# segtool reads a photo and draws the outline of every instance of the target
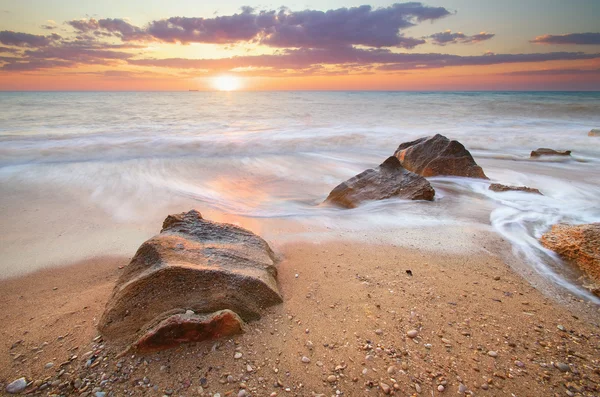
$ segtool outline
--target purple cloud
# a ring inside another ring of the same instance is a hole
[[[50,44],[54,41],[62,39],[60,35],[54,33],[47,36],[30,34],[26,33],[10,31],[4,30],[6,31],[0,31],[0,43],[7,45],[21,47],[41,47],[46,46]]]
[[[544,70],[535,70],[515,71],[511,72],[501,73],[502,75],[521,76],[544,76],[567,75],[600,75],[600,69],[546,69]]]
[[[447,31],[436,33],[426,37],[432,39],[432,43],[438,45],[443,46],[448,44],[465,43],[476,43],[487,40],[491,39],[496,35],[492,33],[482,32],[481,33],[469,36],[461,32],[454,33],[450,30]]]
[[[534,39],[530,41],[533,43],[542,44],[567,44],[590,45],[600,45],[600,33],[570,33],[572,34],[555,35],[545,34],[547,35],[538,36]]]
[[[128,59],[127,62],[134,65],[183,69],[228,70],[239,68],[270,68],[274,70],[293,69],[303,69],[318,65],[350,65],[357,66],[378,65],[377,70],[390,71],[441,68],[453,66],[467,66],[533,62],[542,62],[556,60],[571,60],[600,58],[600,54],[588,54],[580,52],[559,52],[535,54],[491,54],[476,56],[464,56],[430,53],[426,54],[412,53],[396,53],[386,49],[363,49],[350,47],[327,49],[287,49],[271,55],[239,56],[229,58],[209,59],[192,59],[178,58],[156,59]]]
[[[242,42],[258,42],[264,45],[282,48],[328,48],[336,46],[362,45],[372,47],[395,47],[412,48],[426,41],[422,39],[406,37],[399,32],[422,21],[435,20],[450,15],[449,11],[442,7],[430,7],[417,2],[394,4],[388,7],[374,9],[368,5],[324,11],[311,10],[293,11],[284,8],[279,10],[259,11],[249,7],[242,8],[242,12],[231,15],[211,18],[191,17],[176,17],[153,21],[143,28],[137,27],[122,19],[101,19],[75,20],[67,22],[80,33],[95,32],[98,36],[102,31],[116,35],[125,41],[159,41],[173,43],[204,43],[227,44]]]

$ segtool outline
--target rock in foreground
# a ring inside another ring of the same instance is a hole
[[[543,156],[570,156],[571,152],[570,150],[562,151],[557,151],[552,149],[546,148],[539,148],[531,152],[530,156],[531,158],[535,158]]]
[[[414,141],[403,143],[399,146],[394,155],[399,159],[403,167],[422,176],[426,177],[440,175],[460,176],[465,177],[488,179],[480,166],[478,166],[470,153],[461,143],[455,140],[450,140],[444,136],[437,134],[435,136],[421,138]]]
[[[495,183],[494,183],[489,186],[489,190],[491,190],[497,192],[517,191],[531,193],[542,195],[542,193],[537,189],[524,186],[511,186]]]
[[[564,259],[576,265],[597,283],[600,283],[600,223],[592,223],[594,224],[576,225],[570,225],[558,224],[553,226],[550,231],[544,234],[541,239],[541,243],[546,247],[556,252]]]
[[[169,216],[165,219],[161,233],[142,244],[136,254],[119,279],[99,324],[99,329],[106,338],[131,343],[154,350],[162,348],[156,341],[164,340],[163,348],[172,347],[173,342],[198,341],[202,334],[210,338],[216,335],[227,334],[231,328],[230,315],[225,322],[222,311],[227,309],[245,321],[259,319],[261,309],[282,302],[277,286],[274,254],[267,243],[260,237],[241,227],[204,220],[198,211],[193,210],[188,212]],[[192,311],[194,316],[181,316]],[[149,338],[152,333],[161,336]]]
[[[6,386],[6,392],[10,394],[18,394],[25,390],[28,384],[26,378],[22,377],[22,378],[17,379],[12,382]]]
[[[435,193],[434,189],[426,179],[416,174],[405,169],[396,157],[391,156],[386,160],[376,169],[369,169],[357,175],[342,183],[333,189],[325,201],[326,202],[348,208],[354,208],[364,201],[373,200],[380,200],[395,197],[403,199],[418,200],[433,200]]]
[[[181,314],[175,314],[164,320],[154,327],[146,331],[134,345],[135,350],[142,352],[149,352],[161,350],[176,346],[182,343],[196,342],[206,340],[217,339],[222,337],[235,335],[243,332],[244,323],[238,315],[229,310],[225,310],[207,315],[196,315],[191,311]]]

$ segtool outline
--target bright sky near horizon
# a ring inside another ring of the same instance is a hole
[[[371,90],[600,90],[600,0],[530,0],[435,0],[420,2],[393,2],[354,0],[331,0],[257,4],[238,0],[224,0],[213,3],[195,0],[134,0],[124,1],[58,0],[51,2],[40,0],[0,1],[0,90],[204,90],[229,88],[252,90],[270,89]]]

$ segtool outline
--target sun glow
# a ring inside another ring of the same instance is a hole
[[[241,85],[241,81],[238,77],[227,75],[221,75],[223,76],[218,76],[214,78],[212,84],[215,89],[221,91],[234,91],[240,89]]]

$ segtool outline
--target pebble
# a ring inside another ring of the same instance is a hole
[[[95,393],[95,397],[104,397],[106,396],[106,392],[103,392],[99,391]]]
[[[53,367],[54,365],[54,363],[52,362],[47,362],[49,363],[45,364],[45,369],[48,369]]]
[[[486,390],[488,390],[489,387],[487,383],[483,383],[481,386],[481,389]]]
[[[494,279],[496,281],[500,280],[500,276],[495,276]]]
[[[409,330],[406,335],[410,338],[414,338],[418,335],[418,331],[413,329],[414,330]]]
[[[26,388],[27,384],[26,378],[22,376],[22,378],[17,379],[6,386],[6,391],[11,394],[16,394],[21,392]]]
[[[417,383],[415,383],[414,386],[417,393],[421,393],[421,386]]]
[[[391,393],[391,389],[390,386],[385,383],[381,382],[379,385],[381,389],[386,395]]]
[[[558,324],[560,325],[557,325],[557,327],[559,330],[564,332],[565,330],[566,332],[566,328],[562,325]]]
[[[237,395],[239,397],[246,397],[248,395],[246,390],[245,389],[241,389],[241,391],[240,389]]]
[[[236,352],[234,355],[234,359],[238,359],[242,358],[243,354],[240,352]]]
[[[327,378],[327,380],[329,383],[333,383],[336,382],[337,379],[335,375],[329,375]]]
[[[442,385],[439,385],[437,388],[437,389],[439,392],[443,392],[445,389],[446,388]]]
[[[514,362],[516,366],[520,367],[524,367],[525,365],[524,363],[518,360]]]
[[[383,334],[383,330],[381,329],[376,329],[375,332],[376,335],[381,335]]]
[[[562,372],[568,372],[570,369],[569,365],[564,363],[559,363],[561,362],[555,364],[556,368],[557,368]]]
[[[227,382],[229,383],[233,383],[234,381],[234,377],[232,375],[228,375],[227,378]]]
[[[390,366],[389,368],[388,366],[387,372],[389,375],[393,375],[396,374],[397,370],[398,369],[394,366]]]
[[[498,356],[498,353],[495,351],[489,351],[488,354],[490,357],[494,357],[494,358]]]
[[[253,372],[253,370],[252,366],[249,365],[248,364],[246,369],[248,373]]]
[[[458,393],[463,394],[465,394],[467,392],[467,388],[464,384],[460,383],[459,386]]]
[[[302,362],[305,363],[309,363],[311,362],[310,358],[309,358],[305,356],[304,355],[301,359]]]

